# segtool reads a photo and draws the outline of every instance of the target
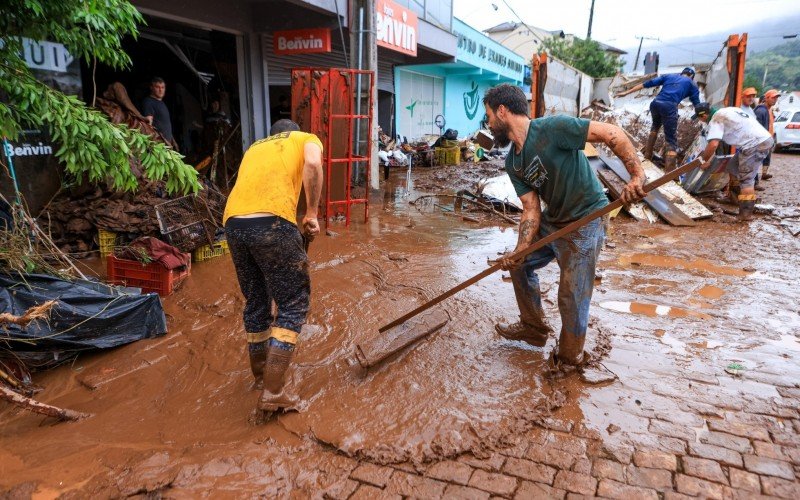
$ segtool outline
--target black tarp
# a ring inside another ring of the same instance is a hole
[[[166,333],[166,320],[158,294],[146,294],[126,293],[99,283],[66,280],[46,275],[32,275],[18,276],[0,275],[0,312],[6,312],[18,316],[22,315],[31,307],[54,299],[57,303],[51,311],[49,321],[33,321],[25,328],[15,325],[0,325],[0,356],[4,355],[4,350],[11,350],[10,354],[26,363],[30,367],[42,367],[57,364],[85,350],[110,348]]]

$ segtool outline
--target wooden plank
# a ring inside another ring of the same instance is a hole
[[[606,166],[604,162],[599,158],[589,158],[590,164],[595,170],[602,183],[608,188],[613,199],[618,199],[625,184],[619,176]],[[624,206],[624,210],[633,218],[638,221],[650,222],[651,223],[657,220],[657,216],[649,214],[649,210],[643,202],[638,202]]]
[[[374,366],[395,353],[440,329],[450,320],[449,312],[441,309],[435,309],[417,317],[401,323],[382,332],[378,332],[375,337],[355,346],[355,358],[364,369]]]
[[[643,200],[652,208],[666,221],[672,225],[677,226],[692,226],[696,225],[695,221],[680,210],[676,206],[662,191],[657,189],[650,192]],[[630,175],[622,163],[618,158],[600,154],[599,158],[626,183],[630,181]]]
[[[586,142],[588,143],[585,143],[584,152],[587,157],[587,158],[591,158],[599,156],[598,152],[594,146],[590,143]]]

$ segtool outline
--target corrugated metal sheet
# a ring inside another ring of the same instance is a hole
[[[381,53],[378,59],[378,72],[376,85],[379,90],[395,93],[394,82],[394,65],[402,62],[398,60],[393,60],[390,58],[384,58]]]
[[[288,56],[280,56],[275,54],[273,48],[273,37],[271,33],[263,34],[263,49],[268,66],[267,71],[269,85],[282,86],[291,86],[291,72],[292,68],[316,67],[329,68],[333,67],[340,68],[346,67],[342,47],[341,40],[338,35],[331,37],[332,49],[330,53],[303,54]],[[394,93],[394,78],[393,69],[394,65],[403,61],[402,56],[393,56],[390,52],[379,51],[378,64],[377,89]]]
[[[577,117],[582,108],[589,105],[593,89],[593,82],[591,77],[560,61],[550,58],[547,64],[547,78],[544,91],[545,115],[565,114]]]
[[[291,86],[291,72],[293,68],[316,67],[328,68],[333,67],[346,67],[341,42],[338,36],[332,36],[332,51],[328,53],[304,54],[285,56],[275,55],[273,48],[273,37],[272,32],[262,35],[263,51],[267,64],[268,84],[278,86]]]

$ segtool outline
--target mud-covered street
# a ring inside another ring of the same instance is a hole
[[[480,178],[502,173],[492,165],[414,171],[410,192],[405,169],[395,169],[372,205],[370,221],[331,227],[311,245],[312,306],[289,385],[302,402],[298,412],[286,413],[264,425],[253,424],[255,392],[246,357],[241,311],[243,306],[230,255],[194,265],[189,280],[164,302],[170,333],[104,353],[79,356],[74,362],[35,376],[39,400],[92,414],[89,419],[63,424],[6,407],[0,415],[0,496],[19,498],[152,496],[213,497],[450,498],[562,498],[569,494],[623,498],[680,498],[684,495],[711,498],[800,497],[800,240],[780,223],[800,217],[800,154],[777,154],[761,200],[779,209],[743,225],[722,211],[690,228],[635,222],[623,214],[613,219],[595,283],[587,347],[614,381],[588,385],[577,373],[550,372],[547,361],[554,339],[543,349],[498,338],[493,324],[517,318],[512,285],[498,272],[440,305],[453,318],[442,330],[367,372],[347,363],[355,344],[377,335],[380,326],[481,270],[516,243],[516,226],[494,219],[476,223],[408,203],[422,194],[470,186]],[[560,325],[557,305],[558,267],[553,263],[541,272],[546,312],[557,332]]]

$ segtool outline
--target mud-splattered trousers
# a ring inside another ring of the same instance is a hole
[[[651,130],[658,131],[662,125],[664,126],[665,141],[672,151],[677,151],[678,147],[677,138],[678,112],[677,105],[656,99],[650,103],[650,107],[652,119],[652,125]]]
[[[583,227],[559,239],[528,255],[521,265],[510,272],[522,322],[541,329],[545,327],[545,315],[542,305],[539,281],[536,270],[543,268],[555,258],[560,268],[560,279],[558,291],[558,304],[562,322],[561,343],[576,347],[578,355],[582,350],[588,325],[590,304],[594,283],[596,263],[605,240],[607,219],[603,217],[594,220]],[[545,222],[541,221],[537,239],[543,238],[561,228]]]
[[[303,247],[301,232],[296,225],[279,217],[229,218],[225,230],[239,284],[246,301],[243,317],[249,343],[266,341],[269,334],[267,330],[279,328],[299,333],[306,320],[310,298],[310,284],[307,255]],[[272,307],[273,300],[277,307],[277,315],[273,318]]]
[[[771,137],[751,148],[738,150],[737,151],[738,162],[728,162],[728,172],[733,176],[737,177],[741,186],[751,188],[755,185],[756,177],[764,161],[770,155],[774,142]]]

